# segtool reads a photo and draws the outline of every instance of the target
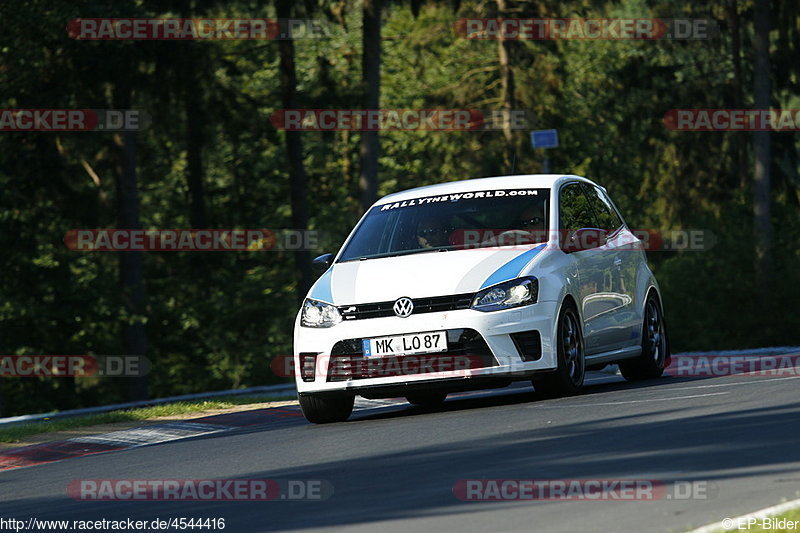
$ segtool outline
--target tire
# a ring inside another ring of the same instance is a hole
[[[554,397],[574,395],[582,391],[586,368],[583,338],[577,311],[572,303],[565,303],[559,314],[557,330],[557,370],[534,375],[532,380],[535,391],[548,397]]]
[[[447,392],[420,392],[422,393],[417,393],[406,396],[406,400],[413,405],[423,407],[434,407],[443,403],[447,396]]]
[[[668,349],[668,343],[666,327],[663,317],[663,312],[658,298],[651,292],[648,296],[645,306],[645,311],[642,332],[642,352],[639,357],[619,362],[620,372],[627,381],[635,381],[658,378],[663,374],[669,356]]]
[[[323,396],[309,394],[305,395],[298,395],[299,402],[304,416],[310,422],[318,424],[340,422],[347,420],[352,412],[354,404],[354,396]]]

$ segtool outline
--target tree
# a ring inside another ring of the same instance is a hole
[[[503,134],[507,148],[504,153],[504,172],[510,172],[516,155],[514,138],[510,118],[512,110],[516,107],[515,102],[515,81],[511,58],[513,42],[501,35],[497,40],[501,85],[501,105],[507,118],[503,123]],[[496,0],[499,17],[506,17],[508,12],[506,0]]]
[[[770,182],[771,156],[770,150],[771,140],[770,131],[762,131],[754,133],[754,143],[755,163],[753,189],[753,203],[755,238],[755,260],[756,286],[760,295],[768,298],[770,293],[768,289],[773,266],[772,259],[771,188]],[[770,65],[769,56],[770,4],[769,0],[755,0],[755,19],[754,58],[754,97],[755,109],[770,109]]]
[[[291,216],[293,229],[300,230],[306,230],[308,226],[307,201],[307,179],[304,165],[302,135],[301,131],[285,131],[285,141],[287,154],[290,189]],[[290,38],[278,40],[280,63],[280,81],[282,105],[286,109],[294,109],[298,107],[294,41]],[[297,277],[297,292],[300,298],[304,297],[310,287],[312,280],[312,275],[310,267],[310,252],[306,250],[296,250],[294,254]],[[288,0],[276,0],[276,13],[279,20],[285,20],[292,17],[292,2]]]
[[[362,36],[362,76],[363,100],[365,109],[378,109],[380,101],[381,30],[381,0],[364,0],[362,12],[363,21]],[[362,131],[360,149],[361,167],[359,183],[361,211],[365,212],[377,198],[378,157],[380,148],[378,131]]]
[[[742,109],[744,105],[743,79],[741,51],[742,44],[741,25],[741,19],[738,8],[740,0],[728,0],[726,7],[726,16],[730,25],[731,41],[731,54],[733,65],[733,82],[731,103],[734,109]],[[747,182],[746,162],[747,156],[745,141],[739,132],[733,132],[734,138],[731,143],[731,148],[735,152],[733,156],[736,162],[737,181],[740,187],[745,187]]]
[[[147,341],[145,329],[145,294],[142,252],[137,251],[119,253],[119,273],[123,303],[125,310],[122,327],[123,344],[126,355],[145,356],[147,349]],[[114,137],[119,151],[119,161],[117,173],[118,227],[130,230],[141,229],[139,210],[140,206],[137,187],[136,152],[135,132],[126,132]],[[148,399],[148,376],[128,377],[129,389],[129,396],[132,401]]]
[[[124,355],[145,356],[147,351],[147,339],[145,329],[145,287],[142,251],[119,252],[119,279],[124,312],[121,325]],[[141,230],[140,213],[140,204],[137,180],[136,132],[124,132],[113,136],[113,140],[117,150],[116,178],[117,220],[118,228],[128,230]],[[122,109],[131,109],[133,89],[129,72],[135,72],[135,62],[133,54],[125,54],[121,65],[127,65],[130,69],[121,69],[117,75],[115,104]],[[149,397],[147,376],[128,377],[128,393],[131,400],[143,400]]]

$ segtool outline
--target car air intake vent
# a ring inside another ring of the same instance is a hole
[[[434,312],[441,312],[455,310],[468,309],[471,305],[474,294],[469,293],[454,295],[411,299],[414,306],[412,314],[418,314]],[[366,319],[395,316],[393,308],[395,301],[370,303],[338,307],[344,320]]]
[[[541,349],[541,344],[540,335],[538,331],[533,330],[529,331],[510,334],[512,339],[522,360],[525,361],[535,361],[540,359],[542,354]]]

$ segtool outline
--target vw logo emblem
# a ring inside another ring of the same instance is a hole
[[[405,318],[411,315],[413,311],[414,306],[412,300],[406,297],[397,299],[393,306],[394,313],[399,317]]]

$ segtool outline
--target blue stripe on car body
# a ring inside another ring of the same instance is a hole
[[[331,281],[333,267],[331,267],[318,279],[313,288],[311,295],[312,299],[331,304],[333,304]]]
[[[490,275],[484,282],[480,288],[481,289],[506,281],[516,278],[527,264],[540,252],[544,249],[546,245],[542,244],[517,256],[503,265]]]

